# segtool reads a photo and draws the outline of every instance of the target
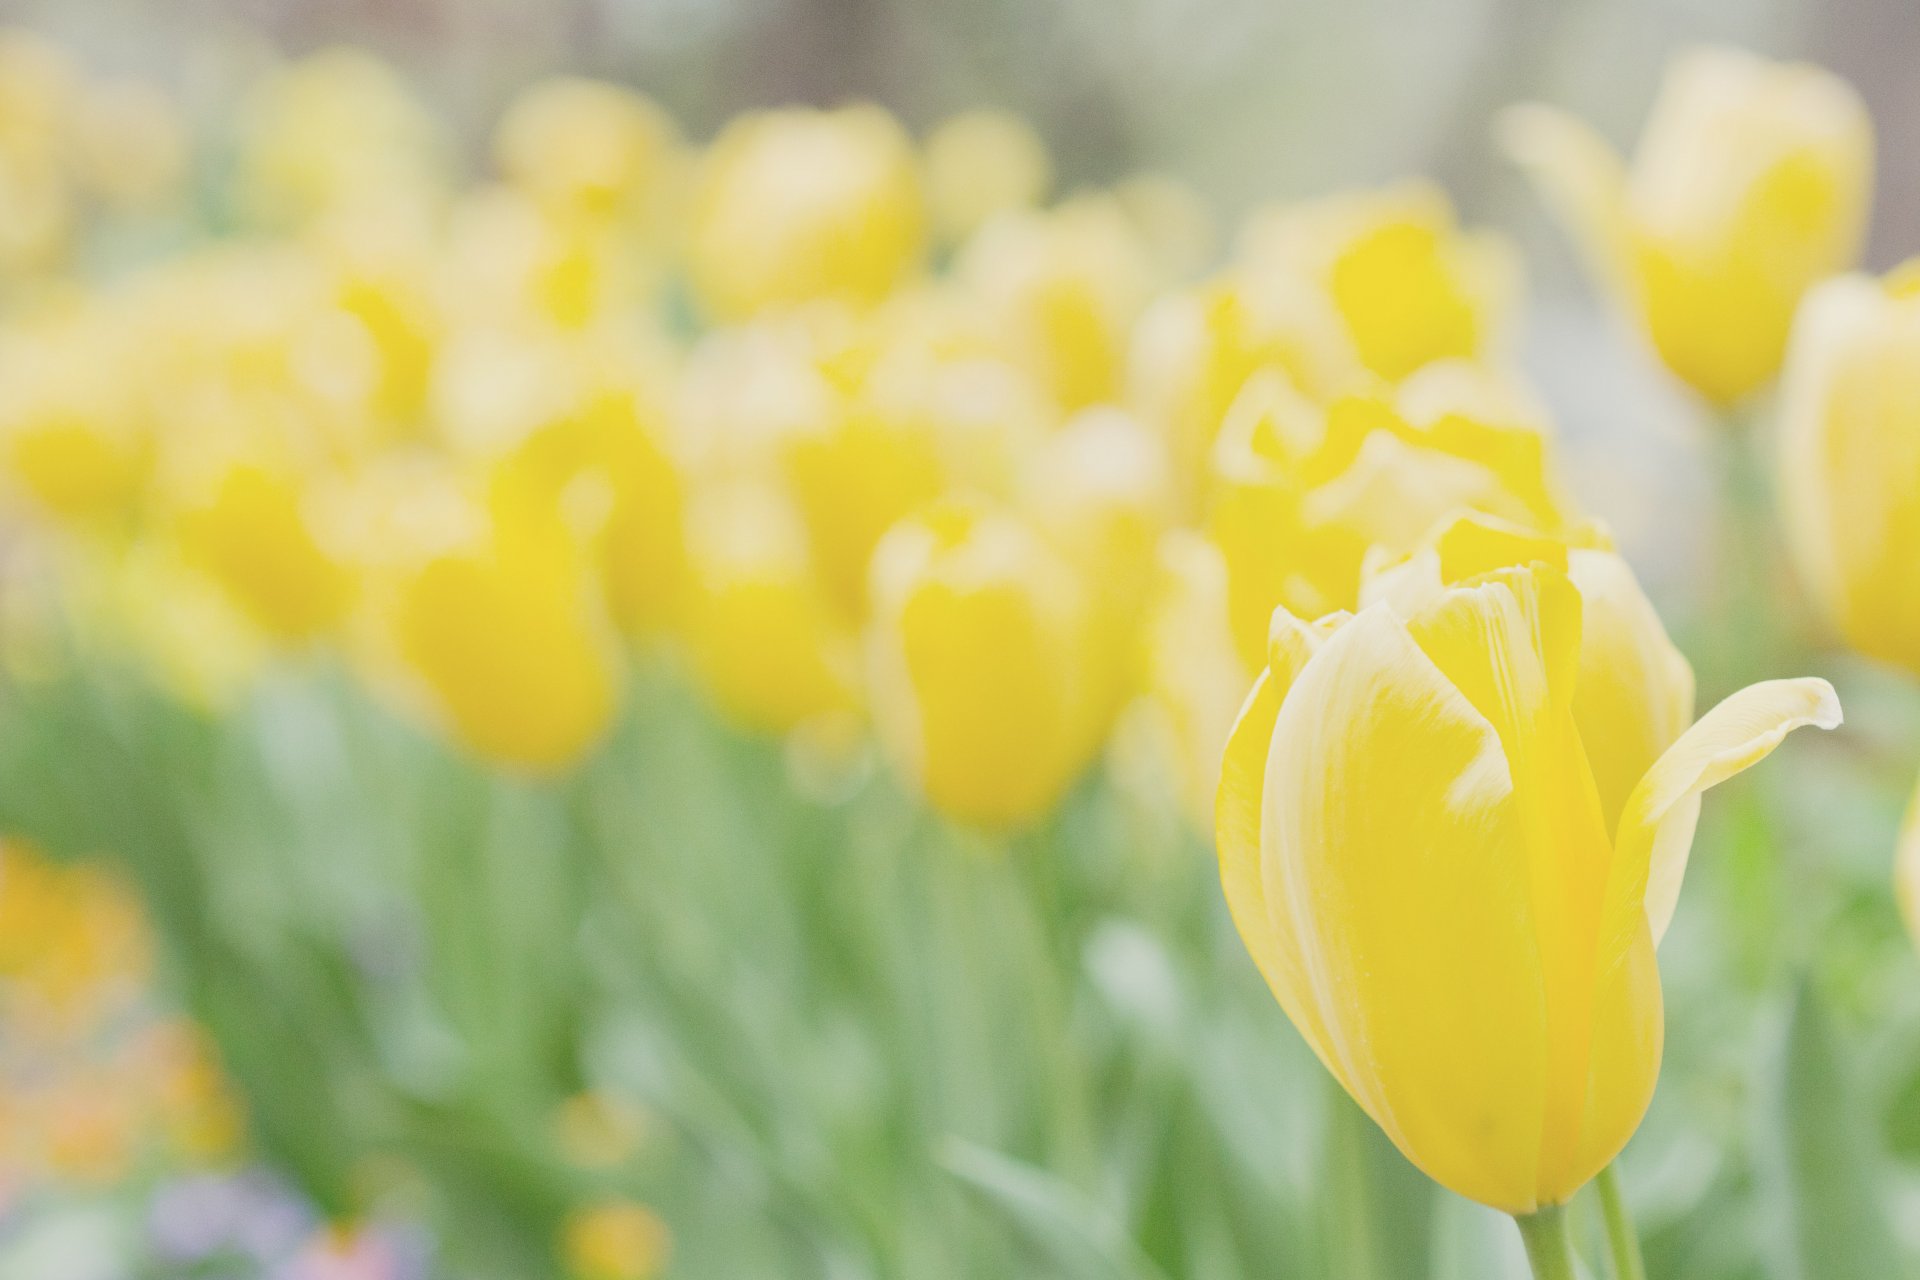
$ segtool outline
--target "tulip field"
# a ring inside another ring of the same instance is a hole
[[[1528,254],[1421,177],[1263,201],[1229,217],[1200,186],[1151,170],[1086,185],[1062,143],[997,106],[914,123],[872,102],[773,106],[695,130],[637,83],[559,74],[524,84],[474,137],[416,77],[358,46],[276,57],[206,107],[40,34],[0,30],[0,1280],[1279,1280],[1892,1280],[1920,1273],[1920,806],[1905,817],[1920,767],[1920,265],[1868,272],[1876,123],[1854,87],[1822,67],[1717,46],[1675,53],[1628,149],[1562,107],[1515,100],[1475,121],[1483,148],[1550,218],[1587,298],[1676,405],[1704,480],[1695,501],[1616,511],[1591,498],[1531,369]],[[1658,462],[1600,441],[1628,487],[1659,493]]]

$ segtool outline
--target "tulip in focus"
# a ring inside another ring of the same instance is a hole
[[[1811,291],[1796,322],[1782,388],[1780,490],[1788,544],[1814,600],[1839,635],[1861,652],[1920,674],[1920,261],[1879,280],[1846,275]]]
[[[1388,600],[1309,623],[1277,610],[1265,665],[1226,748],[1216,828],[1225,893],[1239,933],[1282,1006],[1328,1069],[1416,1166],[1454,1192],[1517,1216],[1564,1204],[1619,1153],[1640,1122],[1655,1086],[1664,1032],[1655,948],[1673,913],[1704,790],[1761,760],[1796,726],[1836,727],[1841,713],[1831,687],[1817,678],[1767,682],[1739,691],[1685,731],[1643,772],[1612,822],[1595,763],[1619,745],[1579,714],[1581,691],[1624,650],[1591,634],[1591,619],[1607,610],[1568,570],[1542,560],[1441,585],[1403,615]],[[1613,670],[1611,690],[1632,691],[1641,679]],[[1642,696],[1672,696],[1656,682]]]
[[[1526,169],[1589,259],[1596,276],[1643,328],[1668,368],[1717,406],[1734,405],[1770,380],[1779,368],[1796,306],[1810,285],[1851,265],[1859,251],[1871,197],[1873,154],[1872,124],[1856,92],[1836,77],[1814,65],[1774,63],[1743,52],[1717,48],[1693,51],[1672,63],[1628,170],[1606,142],[1580,121],[1543,106],[1517,107],[1502,122],[1505,147]]]
[[[935,808],[962,823],[999,831],[1035,821],[1053,807],[1094,757],[1112,710],[1094,673],[1104,668],[1100,647],[1117,641],[1100,629],[1087,586],[1070,563],[1020,518],[982,506],[950,499],[898,525],[885,536],[873,559],[871,646],[875,724],[884,747]]]

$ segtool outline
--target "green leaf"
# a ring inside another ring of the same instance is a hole
[[[952,1138],[941,1155],[941,1164],[1007,1219],[1053,1264],[1046,1274],[1066,1280],[1166,1280],[1157,1267],[1126,1239],[1119,1225],[1082,1194],[1041,1169],[971,1143]]]
[[[1772,1079],[1766,1123],[1758,1151],[1767,1210],[1761,1221],[1771,1225],[1772,1270],[1783,1280],[1884,1280],[1907,1273],[1879,1197],[1881,1154],[1864,1120],[1857,1083],[1817,991],[1805,981],[1797,992]]]

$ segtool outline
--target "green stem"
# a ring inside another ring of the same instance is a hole
[[[1530,1215],[1515,1217],[1536,1280],[1580,1280],[1579,1273],[1565,1210],[1559,1206],[1548,1206]]]
[[[1646,1273],[1638,1238],[1619,1186],[1618,1178],[1613,1165],[1609,1165],[1597,1176],[1595,1183],[1605,1223],[1609,1251],[1615,1280],[1645,1280]]]

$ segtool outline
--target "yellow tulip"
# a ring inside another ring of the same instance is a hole
[[[604,219],[641,216],[657,211],[678,166],[677,131],[672,120],[648,98],[617,85],[564,76],[536,83],[515,97],[499,124],[493,140],[495,159],[505,176],[553,214]]]
[[[710,313],[724,320],[741,319],[766,308],[828,298],[860,304],[877,303],[916,266],[923,249],[925,213],[912,144],[891,116],[875,106],[853,106],[830,112],[790,110],[742,116],[727,128],[706,155],[690,212],[688,268],[697,295]]]
[[[270,224],[296,223],[361,197],[386,198],[393,188],[437,188],[448,147],[438,122],[391,68],[365,53],[342,47],[321,51],[277,72],[262,83],[238,118],[244,126],[238,172],[243,204],[252,216]]]
[[[1100,648],[1115,638],[1100,633],[1083,578],[1036,531],[1010,513],[951,499],[889,530],[874,556],[870,647],[875,726],[890,757],[936,809],[963,823],[990,829],[1015,828],[1041,817],[1056,804],[1094,756],[1111,710],[1091,673],[1101,667]]]
[[[1636,783],[1694,719],[1694,679],[1690,665],[1672,642],[1626,561],[1617,554],[1604,528],[1577,525],[1557,535],[1543,534],[1485,515],[1468,512],[1442,525],[1413,553],[1395,563],[1374,563],[1361,592],[1364,604],[1387,599],[1402,616],[1410,615],[1451,587],[1501,568],[1543,563],[1568,576],[1582,597],[1581,635],[1573,714],[1586,750],[1606,823],[1616,824]]]
[[[481,757],[535,773],[554,773],[575,764],[605,733],[617,707],[621,676],[587,562],[572,531],[551,513],[507,490],[488,508],[447,495],[444,507],[417,514],[419,549],[408,548],[391,584],[390,623],[399,658],[426,692],[428,704],[454,737]]]
[[[1481,511],[1530,528],[1552,530],[1564,523],[1564,504],[1549,466],[1547,437],[1520,396],[1488,387],[1486,375],[1440,361],[1409,380],[1389,399],[1376,395],[1345,395],[1323,409],[1303,398],[1280,374],[1267,372],[1251,380],[1230,412],[1215,452],[1218,487],[1208,530],[1227,558],[1235,633],[1247,663],[1256,665],[1264,651],[1266,622],[1276,604],[1310,616],[1356,605],[1366,555],[1411,551],[1442,519],[1459,510]]]
[[[1506,148],[1525,167],[1592,263],[1593,271],[1642,327],[1668,368],[1713,403],[1731,406],[1767,382],[1779,368],[1796,305],[1806,288],[1855,261],[1871,201],[1873,130],[1864,105],[1848,85],[1816,66],[1775,63],[1731,49],[1696,50],[1673,61],[1651,113],[1630,170],[1586,124],[1539,105],[1514,109],[1502,122]]]
[[[935,225],[948,240],[962,241],[997,214],[1035,206],[1044,197],[1051,180],[1051,162],[1044,143],[1025,120],[1005,111],[977,110],[956,115],[941,123],[926,139],[924,165],[928,201]]]
[[[1199,829],[1211,826],[1222,752],[1252,677],[1235,644],[1230,624],[1227,566],[1216,545],[1191,530],[1175,530],[1164,536],[1159,552],[1153,605],[1145,629],[1146,689],[1165,742],[1181,801]]]
[[[281,642],[298,642],[323,634],[342,620],[352,600],[353,581],[349,570],[317,529],[310,493],[292,476],[257,464],[242,462],[221,470],[178,515],[179,534],[187,557],[215,577],[256,624]]]
[[[1363,364],[1381,378],[1396,382],[1435,360],[1480,358],[1494,353],[1519,291],[1519,265],[1509,245],[1494,236],[1461,232],[1445,194],[1428,184],[1410,183],[1379,191],[1337,196],[1256,215],[1244,233],[1242,255],[1254,279],[1305,280],[1324,290],[1339,313]]]
[[[962,289],[980,304],[986,322],[999,337],[1009,358],[1021,363],[1067,412],[1117,398],[1122,388],[1131,329],[1148,302],[1154,281],[1148,247],[1122,207],[1109,197],[1084,196],[1051,210],[1010,214],[987,225],[962,251],[955,269]]]
[[[48,514],[64,520],[87,521],[125,515],[147,478],[151,461],[151,443],[126,385],[101,373],[100,364],[115,361],[124,351],[118,331],[94,324],[94,316],[84,313],[66,321],[30,325],[7,335],[0,347],[0,460],[12,485]]]
[[[1846,276],[1819,286],[1808,296],[1795,327],[1782,389],[1780,490],[1788,542],[1814,600],[1838,632],[1859,651],[1920,674],[1920,267],[1919,260],[1880,282],[1861,276]]]
[[[110,204],[125,210],[153,209],[178,196],[187,175],[190,148],[187,127],[176,105],[161,90],[144,82],[130,80],[89,86],[77,105],[71,161],[79,181]]]
[[[1763,759],[1793,727],[1841,722],[1832,688],[1818,679],[1765,682],[1734,694],[1670,744],[1635,783],[1616,822],[1608,819],[1578,707],[1588,591],[1565,572],[1538,562],[1444,587],[1404,618],[1386,601],[1310,624],[1276,611],[1265,667],[1228,742],[1219,795],[1217,834],[1223,881],[1235,925],[1277,998],[1323,1063],[1413,1163],[1454,1192],[1518,1216],[1563,1203],[1616,1156],[1638,1125],[1655,1086],[1662,1041],[1662,1001],[1654,948],[1673,914],[1703,790]]]
[[[695,495],[688,514],[687,537],[689,588],[684,637],[694,672],[722,711],[746,728],[765,733],[787,733],[821,717],[844,714],[856,706],[856,643],[830,599],[809,554],[805,527],[786,494],[766,481],[739,479],[709,485]]]

